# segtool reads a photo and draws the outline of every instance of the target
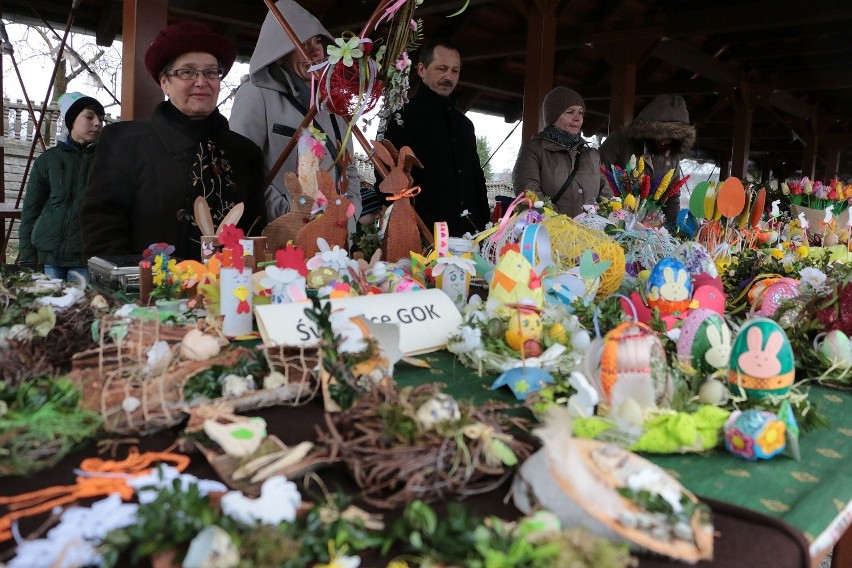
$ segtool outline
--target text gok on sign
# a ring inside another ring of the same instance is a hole
[[[461,315],[451,299],[441,289],[429,289],[418,291],[343,298],[331,300],[332,309],[345,308],[354,315],[362,315],[375,323],[397,323],[400,330],[400,350],[406,355],[431,352],[445,348],[448,336],[458,328],[462,320]],[[305,346],[314,345],[318,342],[319,332],[304,312],[309,303],[263,304],[254,308],[259,331],[265,345],[284,345]]]

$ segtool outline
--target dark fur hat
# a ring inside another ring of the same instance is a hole
[[[149,47],[145,55],[145,64],[147,71],[158,84],[160,74],[166,65],[182,54],[192,52],[200,52],[213,54],[224,68],[226,75],[232,66],[236,58],[236,47],[230,40],[225,37],[212,32],[209,28],[204,25],[190,22],[184,22],[171,25],[160,31],[158,35]]]

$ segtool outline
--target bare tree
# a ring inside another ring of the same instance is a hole
[[[115,95],[121,80],[121,45],[116,45],[106,48],[96,45],[94,36],[78,33],[72,33],[63,51],[62,58],[59,64],[50,100],[54,102],[69,89],[69,85],[75,78],[82,78],[91,94],[103,102],[105,107],[120,104]],[[24,81],[37,77],[49,79],[49,73],[53,70],[61,38],[57,31],[46,26],[26,25],[10,25],[10,33],[14,27],[12,43],[16,60],[21,70]],[[4,68],[4,86],[10,81],[17,81],[17,76],[10,75],[11,67],[7,64]],[[42,99],[43,92],[35,92],[27,85],[28,94],[31,98]]]

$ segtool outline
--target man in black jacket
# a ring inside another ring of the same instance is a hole
[[[385,137],[398,148],[409,145],[423,165],[423,169],[415,168],[412,173],[415,185],[421,187],[421,193],[414,198],[415,209],[429,228],[437,221],[447,221],[451,235],[460,235],[482,229],[489,219],[489,210],[484,176],[476,149],[476,138],[473,123],[456,108],[452,93],[458,81],[461,66],[460,51],[445,40],[435,40],[421,47],[417,71],[422,81],[417,93],[401,110],[402,126],[391,119]]]

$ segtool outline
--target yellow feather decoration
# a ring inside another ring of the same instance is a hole
[[[653,197],[654,200],[658,201],[666,191],[673,177],[674,173],[674,169],[670,169],[663,177]]]

